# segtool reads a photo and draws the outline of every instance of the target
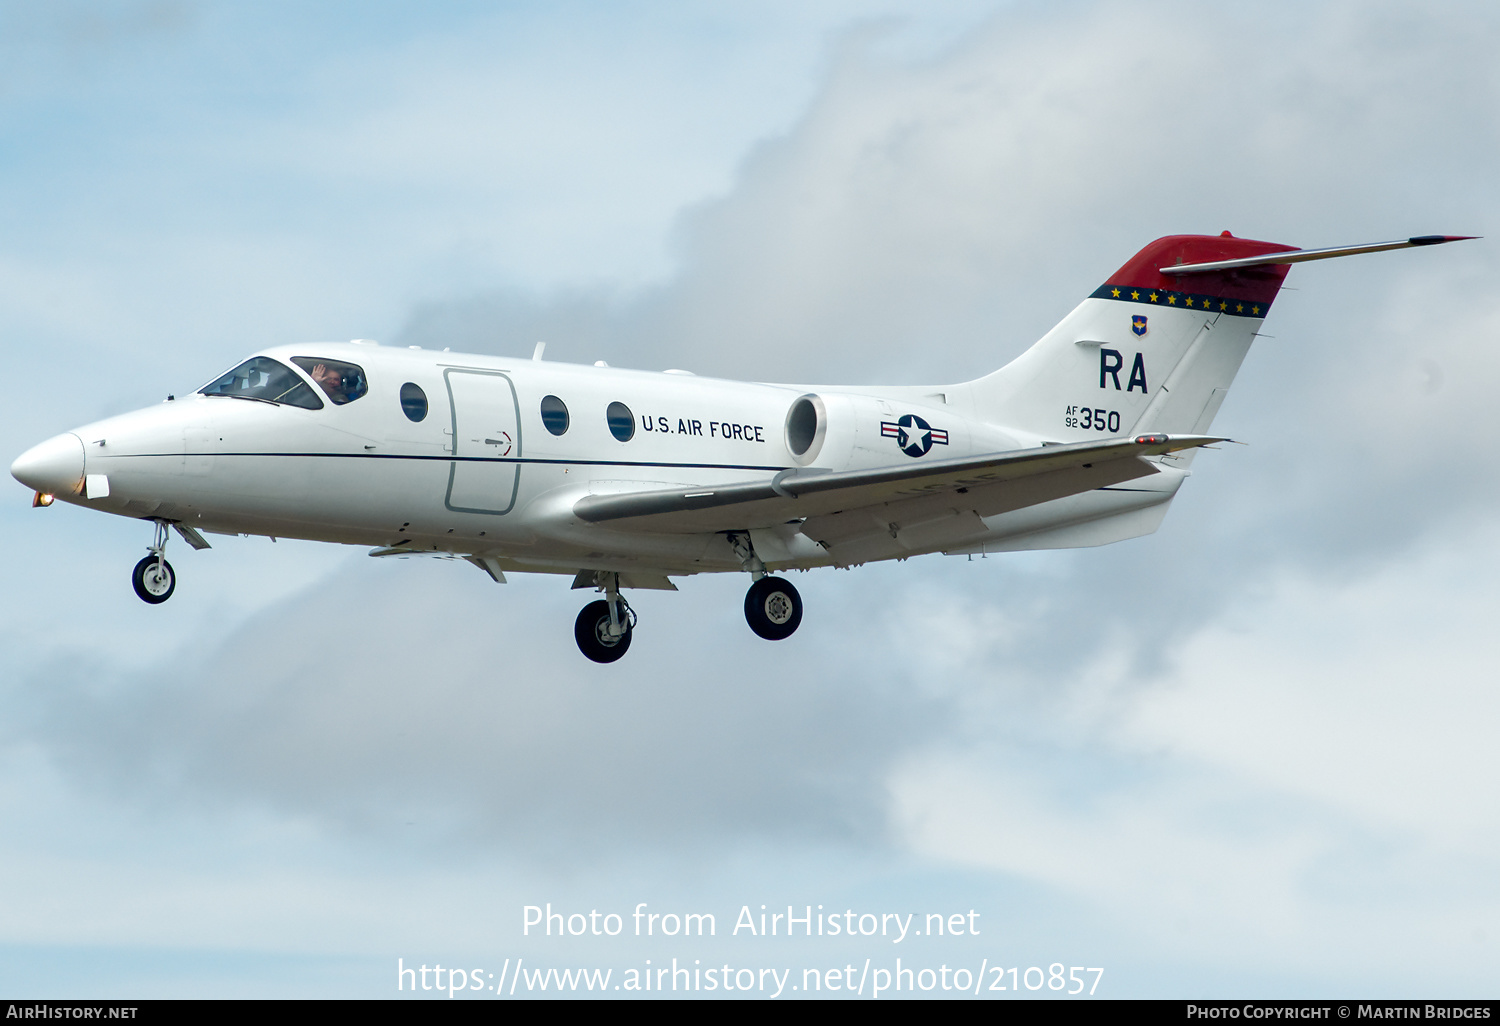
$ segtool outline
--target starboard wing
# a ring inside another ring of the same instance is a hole
[[[837,472],[796,469],[782,471],[765,481],[587,496],[573,505],[573,515],[586,522],[635,531],[667,533],[699,533],[763,528],[803,520],[803,533],[819,541],[840,535],[840,518],[877,514],[905,524],[963,513],[986,517],[1157,473],[1156,465],[1142,457],[1163,455],[1226,440],[1211,436],[1151,434],[1103,441],[1052,445],[926,463]]]

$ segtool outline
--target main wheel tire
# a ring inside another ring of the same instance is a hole
[[[172,594],[175,588],[175,574],[170,564],[153,556],[146,556],[135,566],[132,576],[132,581],[135,592],[142,600],[150,604],[158,604],[166,601]]]
[[[610,623],[609,603],[603,599],[586,605],[575,620],[575,640],[581,652],[592,661],[600,663],[610,663],[622,657],[630,646],[633,630],[627,618],[625,634],[615,637],[610,636],[608,630]]]
[[[745,616],[752,631],[765,640],[782,640],[793,634],[800,624],[803,613],[803,605],[797,590],[786,580],[766,575],[748,589],[745,601]]]

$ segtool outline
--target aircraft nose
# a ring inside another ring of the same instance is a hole
[[[12,476],[28,487],[43,493],[55,495],[77,494],[82,490],[84,474],[84,446],[79,435],[69,432],[54,437],[31,448],[13,462],[10,469]]]

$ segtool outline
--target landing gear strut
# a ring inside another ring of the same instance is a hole
[[[145,603],[156,604],[164,602],[172,595],[175,588],[175,572],[163,556],[168,536],[168,523],[164,520],[157,520],[152,544],[148,549],[149,555],[141,560],[135,567],[132,576],[132,581],[135,592]]]
[[[605,592],[606,598],[591,603],[584,607],[575,621],[575,640],[581,652],[593,662],[610,663],[622,657],[629,648],[636,619],[636,615],[618,590],[618,574],[601,572],[595,576],[600,590]]]
[[[754,633],[766,640],[783,640],[795,632],[802,620],[803,606],[799,594],[791,582],[769,575],[764,563],[755,552],[749,535],[742,532],[733,532],[727,537],[744,569],[752,575],[753,583],[747,593],[744,607],[747,622]]]

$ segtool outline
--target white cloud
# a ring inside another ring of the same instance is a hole
[[[82,785],[136,802],[151,794],[209,806],[224,798],[315,818],[332,830],[396,839],[412,819],[458,844],[476,844],[551,863],[664,844],[714,850],[761,835],[880,844],[884,834],[883,766],[900,750],[941,728],[941,708],[866,679],[875,666],[798,638],[779,649],[773,666],[789,658],[802,666],[795,678],[770,670],[738,617],[738,589],[700,583],[694,590],[716,597],[697,617],[669,605],[677,596],[637,598],[643,621],[633,661],[603,669],[586,662],[571,648],[571,617],[584,600],[549,578],[499,588],[462,563],[397,561],[395,565],[351,566],[331,585],[279,604],[229,631],[223,640],[135,674],[79,680],[59,666],[12,694],[32,739],[46,741]]]
[[[1175,658],[1178,670],[1149,693],[1120,731],[1124,744],[1215,766],[1264,787],[1328,806],[1372,830],[1420,837],[1424,845],[1468,855],[1494,855],[1500,848],[1500,758],[1491,742],[1500,726],[1500,700],[1493,691],[1492,596],[1488,583],[1500,567],[1500,547],[1492,527],[1449,537],[1386,565],[1372,577],[1339,581],[1282,578],[1263,596],[1236,604],[1224,618],[1184,641]]]
[[[1036,701],[1012,686],[1008,702],[979,706],[966,743],[908,759],[891,783],[909,844],[933,857],[988,868],[1084,898],[1120,921],[1137,920],[1141,936],[1186,958],[1201,943],[1282,970],[1300,960],[1331,976],[1381,964],[1446,975],[1477,971],[1484,953],[1473,941],[1500,917],[1500,892],[1492,885],[1500,852],[1500,760],[1491,741],[1500,725],[1500,706],[1493,693],[1490,580],[1500,555],[1492,529],[1432,542],[1360,580],[1315,579],[1290,571],[1230,604],[1225,614],[1175,639],[1168,667],[1142,676],[1125,667],[1096,666],[1044,708],[1051,727],[1017,737],[1015,724],[1037,718]]]

